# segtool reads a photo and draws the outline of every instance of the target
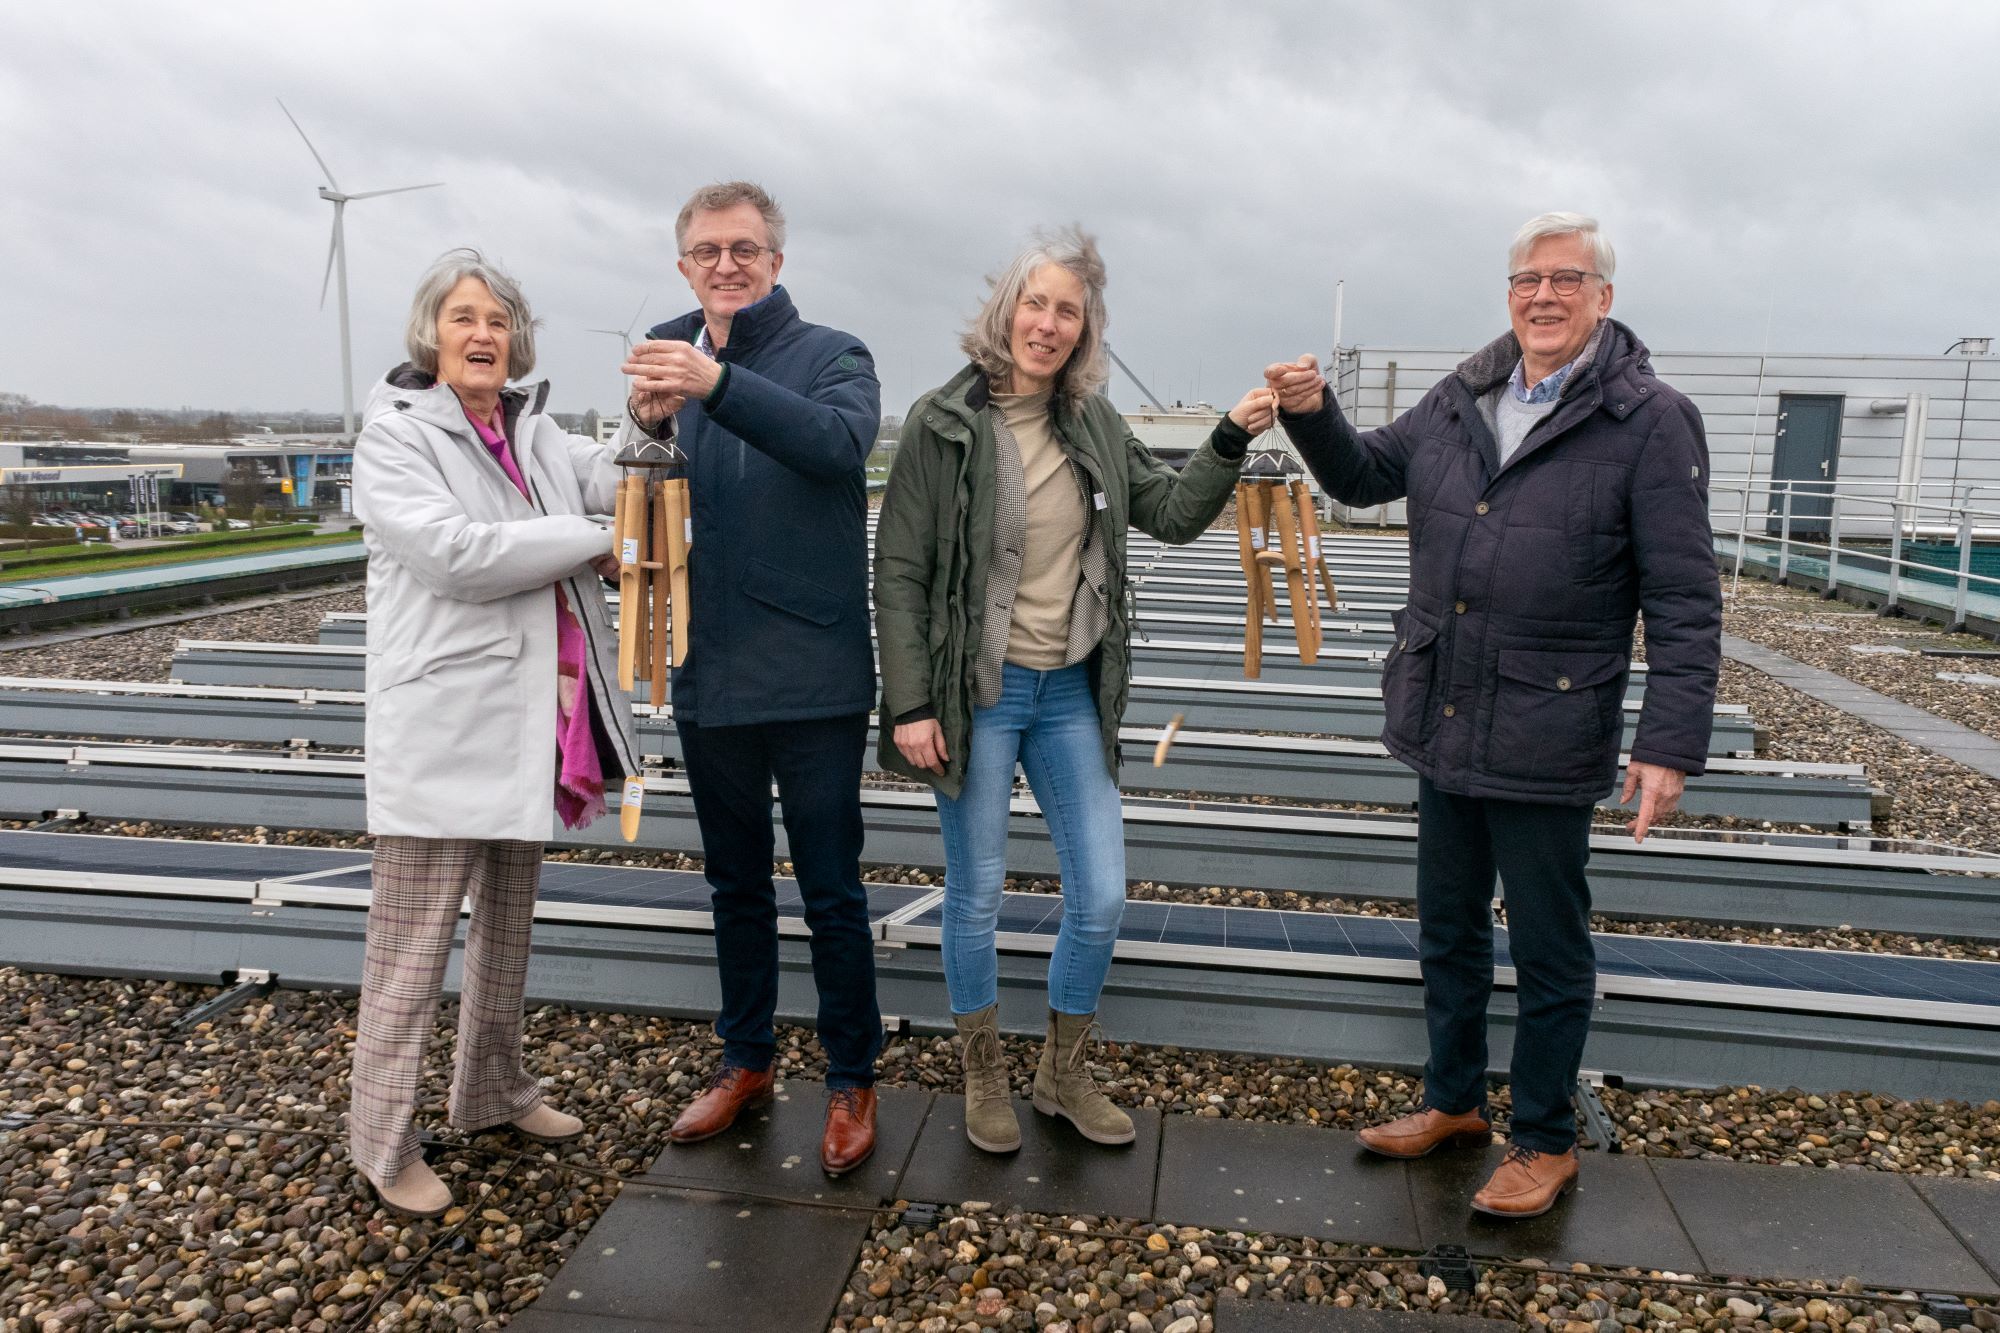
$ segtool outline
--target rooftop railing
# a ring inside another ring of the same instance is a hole
[[[1757,481],[1718,479],[1711,484],[1712,526],[1718,551],[1732,556],[1731,597],[1737,595],[1744,566],[1755,547],[1760,565],[1775,559],[1774,581],[1784,585],[1794,572],[1824,579],[1826,597],[1838,595],[1844,581],[1884,593],[1883,611],[1901,611],[1906,598],[1943,606],[1938,599],[1914,595],[1924,589],[1951,588],[1949,628],[1964,628],[1975,595],[1992,596],[2000,607],[2000,577],[1972,572],[1975,539],[2000,539],[2000,508],[1975,504],[1981,486],[1947,489],[1948,483]],[[1907,557],[1908,547],[1927,535],[1952,538],[1958,562],[1955,573],[1931,561]],[[1734,529],[1717,520],[1713,497],[1733,495],[1737,499]],[[1763,530],[1752,533],[1753,500],[1763,496],[1762,512],[1754,515]],[[1886,586],[1877,589],[1871,576],[1880,572]]]

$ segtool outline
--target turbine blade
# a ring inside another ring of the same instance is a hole
[[[330,235],[330,242],[319,302],[319,309],[323,311],[330,282],[334,267],[339,241],[338,222]]]
[[[276,99],[283,112],[296,130],[326,177],[329,187],[336,191],[340,190],[338,183],[330,169],[318,153],[303,129],[285,106],[281,99]]]
[[[632,330],[639,325],[647,302],[650,298],[648,293],[642,300],[632,320],[623,331],[629,345]]]
[[[350,201],[431,188],[439,188],[443,186],[443,181],[424,184],[371,191],[351,194],[347,196]]]

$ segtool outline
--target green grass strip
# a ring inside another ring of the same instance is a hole
[[[31,583],[47,578],[194,563],[204,560],[325,546],[354,545],[358,553],[361,543],[359,533],[341,533],[230,544],[224,551],[153,548],[113,556],[50,562],[23,569],[9,565],[0,571],[0,583]]]

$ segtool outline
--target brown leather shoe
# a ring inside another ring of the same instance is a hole
[[[1477,1111],[1449,1115],[1426,1105],[1414,1113],[1382,1125],[1365,1128],[1358,1135],[1363,1146],[1380,1155],[1401,1159],[1419,1158],[1446,1144],[1485,1144],[1491,1142],[1491,1127],[1487,1119]]]
[[[876,1139],[877,1094],[873,1088],[843,1088],[830,1092],[821,1152],[822,1169],[830,1176],[840,1176],[864,1162],[873,1152]]]
[[[717,1068],[704,1092],[682,1112],[668,1132],[671,1143],[688,1144],[711,1138],[729,1128],[743,1111],[769,1104],[773,1097],[773,1075],[770,1070],[754,1071],[725,1063]]]
[[[1536,1217],[1548,1212],[1558,1199],[1575,1186],[1581,1167],[1574,1147],[1562,1153],[1540,1152],[1514,1143],[1486,1185],[1474,1197],[1470,1206],[1477,1212],[1500,1218],[1515,1219]]]

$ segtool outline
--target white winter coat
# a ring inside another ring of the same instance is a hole
[[[504,399],[510,447],[534,499],[524,498],[477,435],[453,391],[404,365],[372,391],[354,453],[353,498],[368,550],[366,721],[368,830],[375,835],[548,841],[555,829],[554,795],[557,766],[557,632],[555,584],[561,583],[590,645],[585,676],[615,754],[603,755],[608,790],[639,771],[629,698],[616,687],[615,645],[601,583],[587,562],[613,550],[608,529],[584,516],[611,512],[618,475],[612,447],[568,434],[542,413],[547,382],[507,390]]]

